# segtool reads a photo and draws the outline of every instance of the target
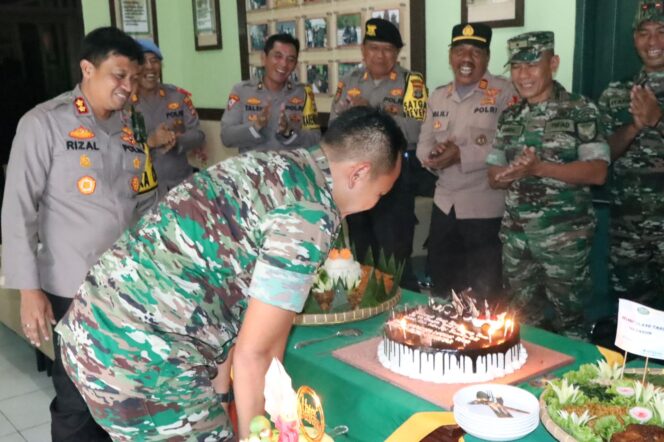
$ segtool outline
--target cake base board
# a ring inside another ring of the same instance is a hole
[[[379,342],[382,338],[378,337],[338,349],[332,353],[335,358],[364,371],[443,408],[451,409],[454,395],[459,389],[472,384],[466,383],[439,384],[410,378],[393,372],[386,368],[378,361],[377,350]],[[521,341],[528,353],[528,358],[524,366],[515,372],[487,382],[505,384],[517,384],[574,362],[574,358],[569,356],[526,341]]]

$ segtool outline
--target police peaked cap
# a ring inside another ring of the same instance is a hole
[[[470,44],[485,49],[489,49],[492,36],[492,30],[490,26],[482,23],[461,23],[454,26],[452,32],[451,46],[453,47],[460,44]]]
[[[372,18],[365,23],[364,42],[371,41],[387,42],[399,49],[404,46],[399,30],[392,22],[379,18]]]

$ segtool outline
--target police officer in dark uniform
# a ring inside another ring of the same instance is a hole
[[[349,228],[350,239],[360,260],[364,259],[370,248],[377,258],[381,251],[405,264],[401,286],[419,292],[418,284],[411,265],[414,231],[417,221],[414,211],[415,194],[432,193],[435,177],[423,169],[415,154],[421,124],[426,113],[427,91],[422,74],[405,70],[396,63],[403,44],[398,28],[389,21],[375,17],[365,23],[365,35],[361,48],[364,62],[362,66],[352,71],[339,82],[330,115],[331,122],[343,111],[354,106],[370,106],[382,109],[392,116],[403,132],[408,143],[408,150],[405,154],[400,177],[393,188],[372,210],[349,216],[347,220]],[[417,191],[424,185],[425,191]]]

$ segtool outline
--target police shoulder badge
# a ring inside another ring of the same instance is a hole
[[[229,96],[227,106],[227,110],[229,110],[233,108],[235,104],[239,102],[240,101],[240,97],[238,95],[232,94],[230,95]]]
[[[320,127],[318,121],[318,116],[317,109],[315,101],[314,93],[310,85],[304,85],[305,95],[304,104],[302,112],[302,128],[307,130],[312,129],[317,129]]]
[[[404,113],[407,117],[415,119],[419,121],[423,121],[425,116],[426,110],[427,92],[422,75],[418,73],[409,73],[406,82],[406,89],[403,100],[403,109]]]
[[[584,142],[588,142],[592,141],[596,138],[597,134],[597,125],[595,121],[587,121],[585,122],[578,122],[576,126],[577,126],[577,134],[579,139]]]
[[[89,111],[85,101],[82,97],[77,97],[74,101],[74,105],[79,115],[80,114],[87,114]]]

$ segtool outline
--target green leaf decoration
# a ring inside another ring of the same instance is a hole
[[[310,292],[308,297],[305,303],[302,313],[310,314],[314,314],[323,313],[322,309],[321,309],[312,292]]]
[[[386,256],[384,250],[381,249],[379,255],[378,263],[377,268],[383,272],[387,272],[387,267],[388,269]]]
[[[372,270],[368,280],[364,295],[360,304],[360,307],[371,307],[375,306],[379,304],[378,299],[379,287],[376,275],[375,270]]]
[[[377,284],[376,300],[380,303],[381,303],[385,301],[390,298],[389,297],[384,283],[384,279],[381,277]]]

